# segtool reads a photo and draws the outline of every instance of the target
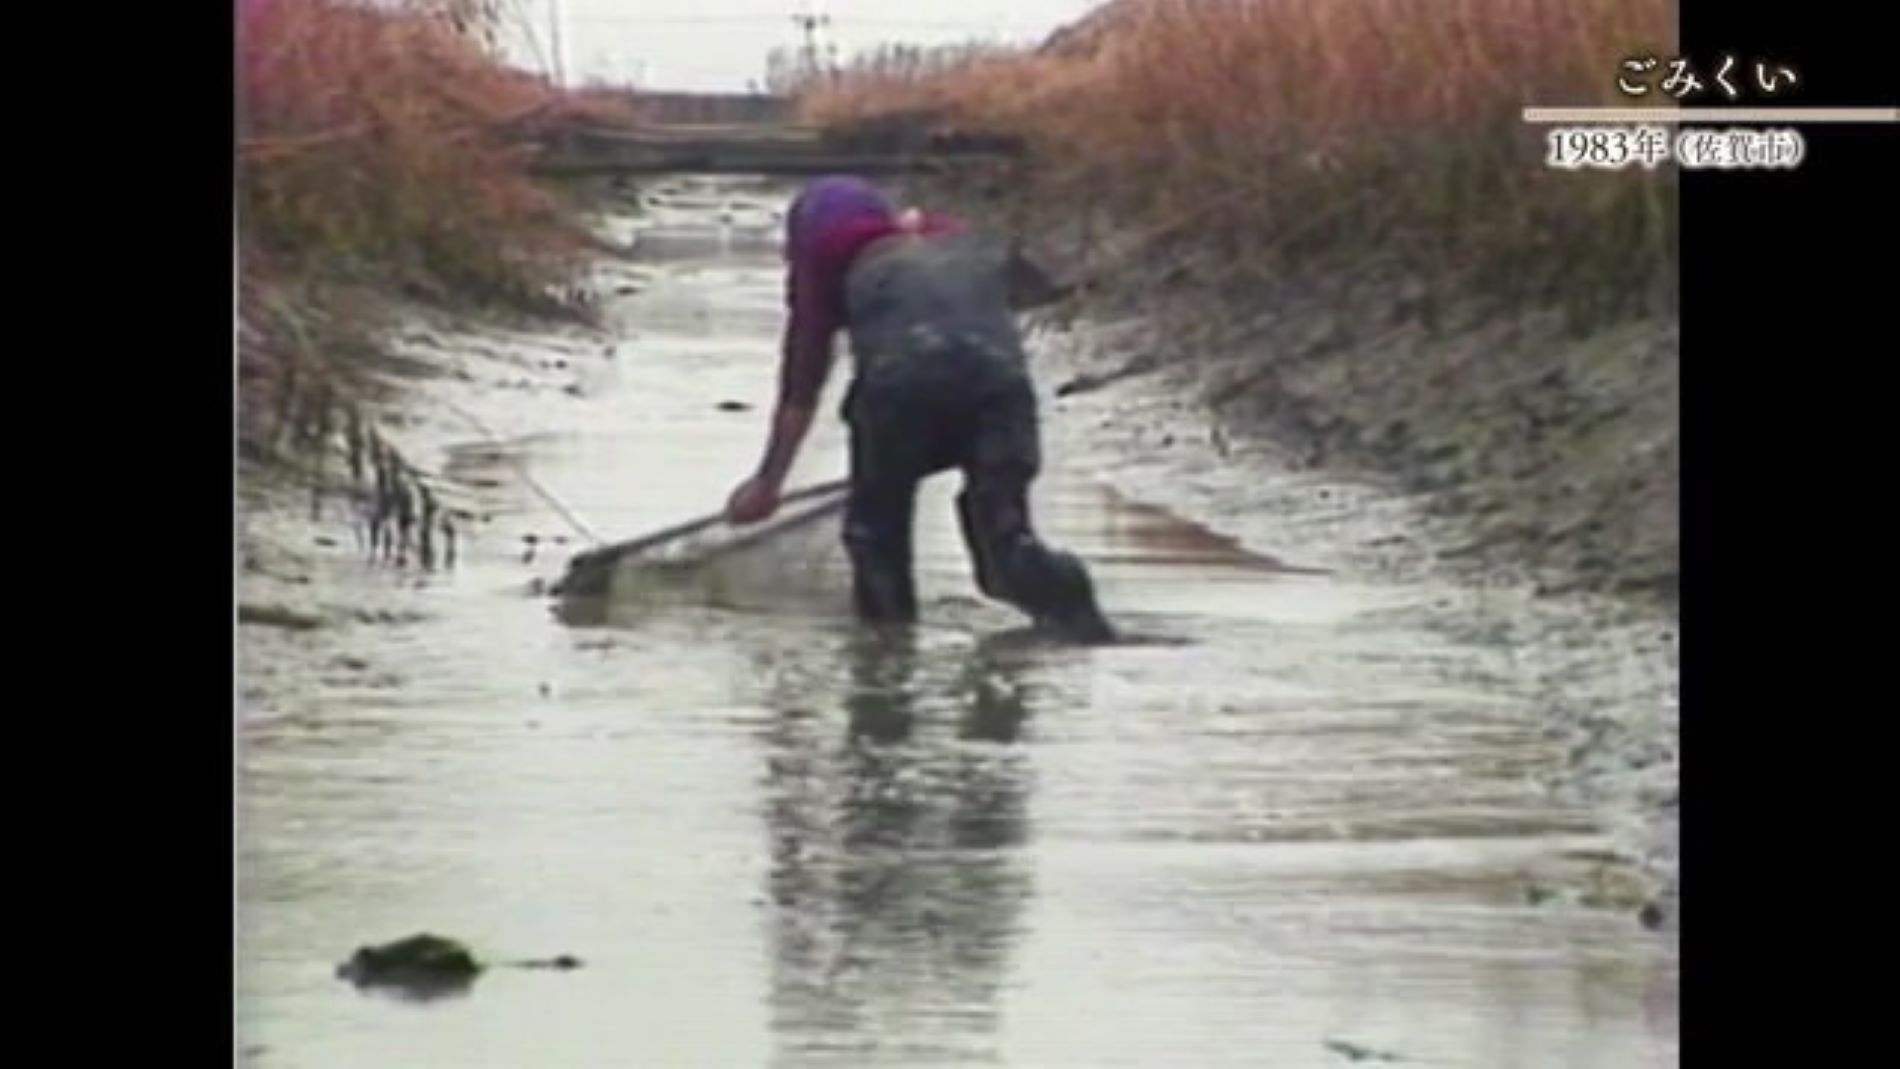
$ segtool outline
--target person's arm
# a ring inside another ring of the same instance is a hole
[[[833,338],[843,322],[838,284],[822,261],[794,261],[788,279],[788,317],[783,339],[778,396],[773,411],[765,451],[755,472],[734,493],[726,511],[731,522],[745,523],[765,519],[776,511],[782,488],[811,425],[834,359]]]
[[[783,485],[808,432],[834,360],[834,339],[838,323],[816,300],[795,297],[783,339],[780,381],[766,447],[755,475],[775,488]]]

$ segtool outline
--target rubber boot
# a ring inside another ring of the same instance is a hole
[[[853,589],[856,612],[862,622],[877,624],[905,624],[915,622],[918,614],[914,584],[907,561],[893,560],[889,547],[881,546],[863,532],[848,525],[845,540],[853,574]]]
[[[1116,634],[1099,608],[1092,580],[1085,566],[1070,552],[1038,548],[1041,561],[1033,581],[1034,591],[1029,607],[1038,627],[1067,640],[1085,644],[1102,644],[1114,641]]]
[[[989,540],[985,538],[976,518],[969,492],[963,492],[956,495],[955,504],[962,535],[971,558],[978,588],[985,596],[998,600],[1013,601],[1001,581],[1001,577],[989,551]]]

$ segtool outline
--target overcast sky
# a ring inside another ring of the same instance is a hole
[[[511,51],[521,63],[543,69],[550,47],[554,12],[560,12],[568,81],[574,85],[594,77],[667,89],[743,91],[752,80],[763,81],[766,53],[775,46],[796,44],[802,39],[793,15],[810,12],[829,16],[829,25],[818,31],[844,55],[881,42],[949,43],[977,37],[1005,40],[1038,39],[1096,5],[1094,0],[916,0],[899,5],[884,0],[518,0],[523,25],[511,32]]]

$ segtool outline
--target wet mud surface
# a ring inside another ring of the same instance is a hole
[[[683,182],[626,225],[641,255],[602,266],[610,337],[411,331],[400,355],[446,369],[408,401],[393,435],[476,517],[454,570],[429,573],[369,564],[355,551],[342,502],[312,524],[306,496],[246,488],[240,667],[238,1050],[256,1066],[1337,1066],[1660,1066],[1676,1064],[1677,944],[1637,920],[1659,889],[1637,861],[1656,831],[1642,770],[1625,750],[1667,738],[1669,652],[1641,621],[1608,626],[1585,605],[1523,609],[1510,595],[1366,565],[1366,555],[1411,531],[1404,502],[1193,443],[1193,420],[1139,381],[1045,404],[1050,471],[1034,499],[1043,533],[1091,561],[1106,610],[1134,640],[1094,650],[1050,646],[975,593],[951,513],[954,477],[927,486],[917,512],[922,626],[902,634],[869,634],[848,620],[836,525],[817,521],[661,583],[632,576],[583,613],[538,594],[580,550],[712,511],[757,457],[771,400],[783,291],[767,200]],[[571,951],[587,968],[484,973],[462,996],[420,1004],[365,995],[334,976],[350,950],[419,931],[448,932],[502,961]],[[830,418],[815,430],[794,484],[843,474],[841,429]],[[1045,395],[1082,359],[1077,335],[1046,346]]]

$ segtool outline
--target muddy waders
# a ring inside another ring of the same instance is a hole
[[[1074,555],[1045,545],[1032,530],[1027,497],[1040,463],[1033,387],[1025,375],[1006,376],[999,381],[930,382],[919,376],[870,374],[852,382],[844,409],[850,429],[851,486],[843,533],[854,574],[854,596],[859,617],[869,622],[913,622],[917,616],[911,531],[918,485],[928,476],[953,469],[961,470],[965,484],[956,501],[960,527],[981,593],[1025,611],[1040,628],[1074,641],[1105,642],[1114,634],[1098,608],[1088,571]]]
[[[909,621],[917,616],[912,560],[912,519],[918,485],[926,476],[960,469],[965,484],[956,502],[960,525],[981,593],[1024,611],[1041,627],[1076,641],[1107,642],[1113,634],[1098,608],[1088,571],[1075,556],[1043,544],[1031,526],[1028,496],[1040,467],[1037,401],[1012,309],[1010,251],[980,236],[898,240],[865,252],[851,268],[845,292],[855,368],[844,406],[850,430],[851,486],[844,528],[858,612],[866,621]]]

